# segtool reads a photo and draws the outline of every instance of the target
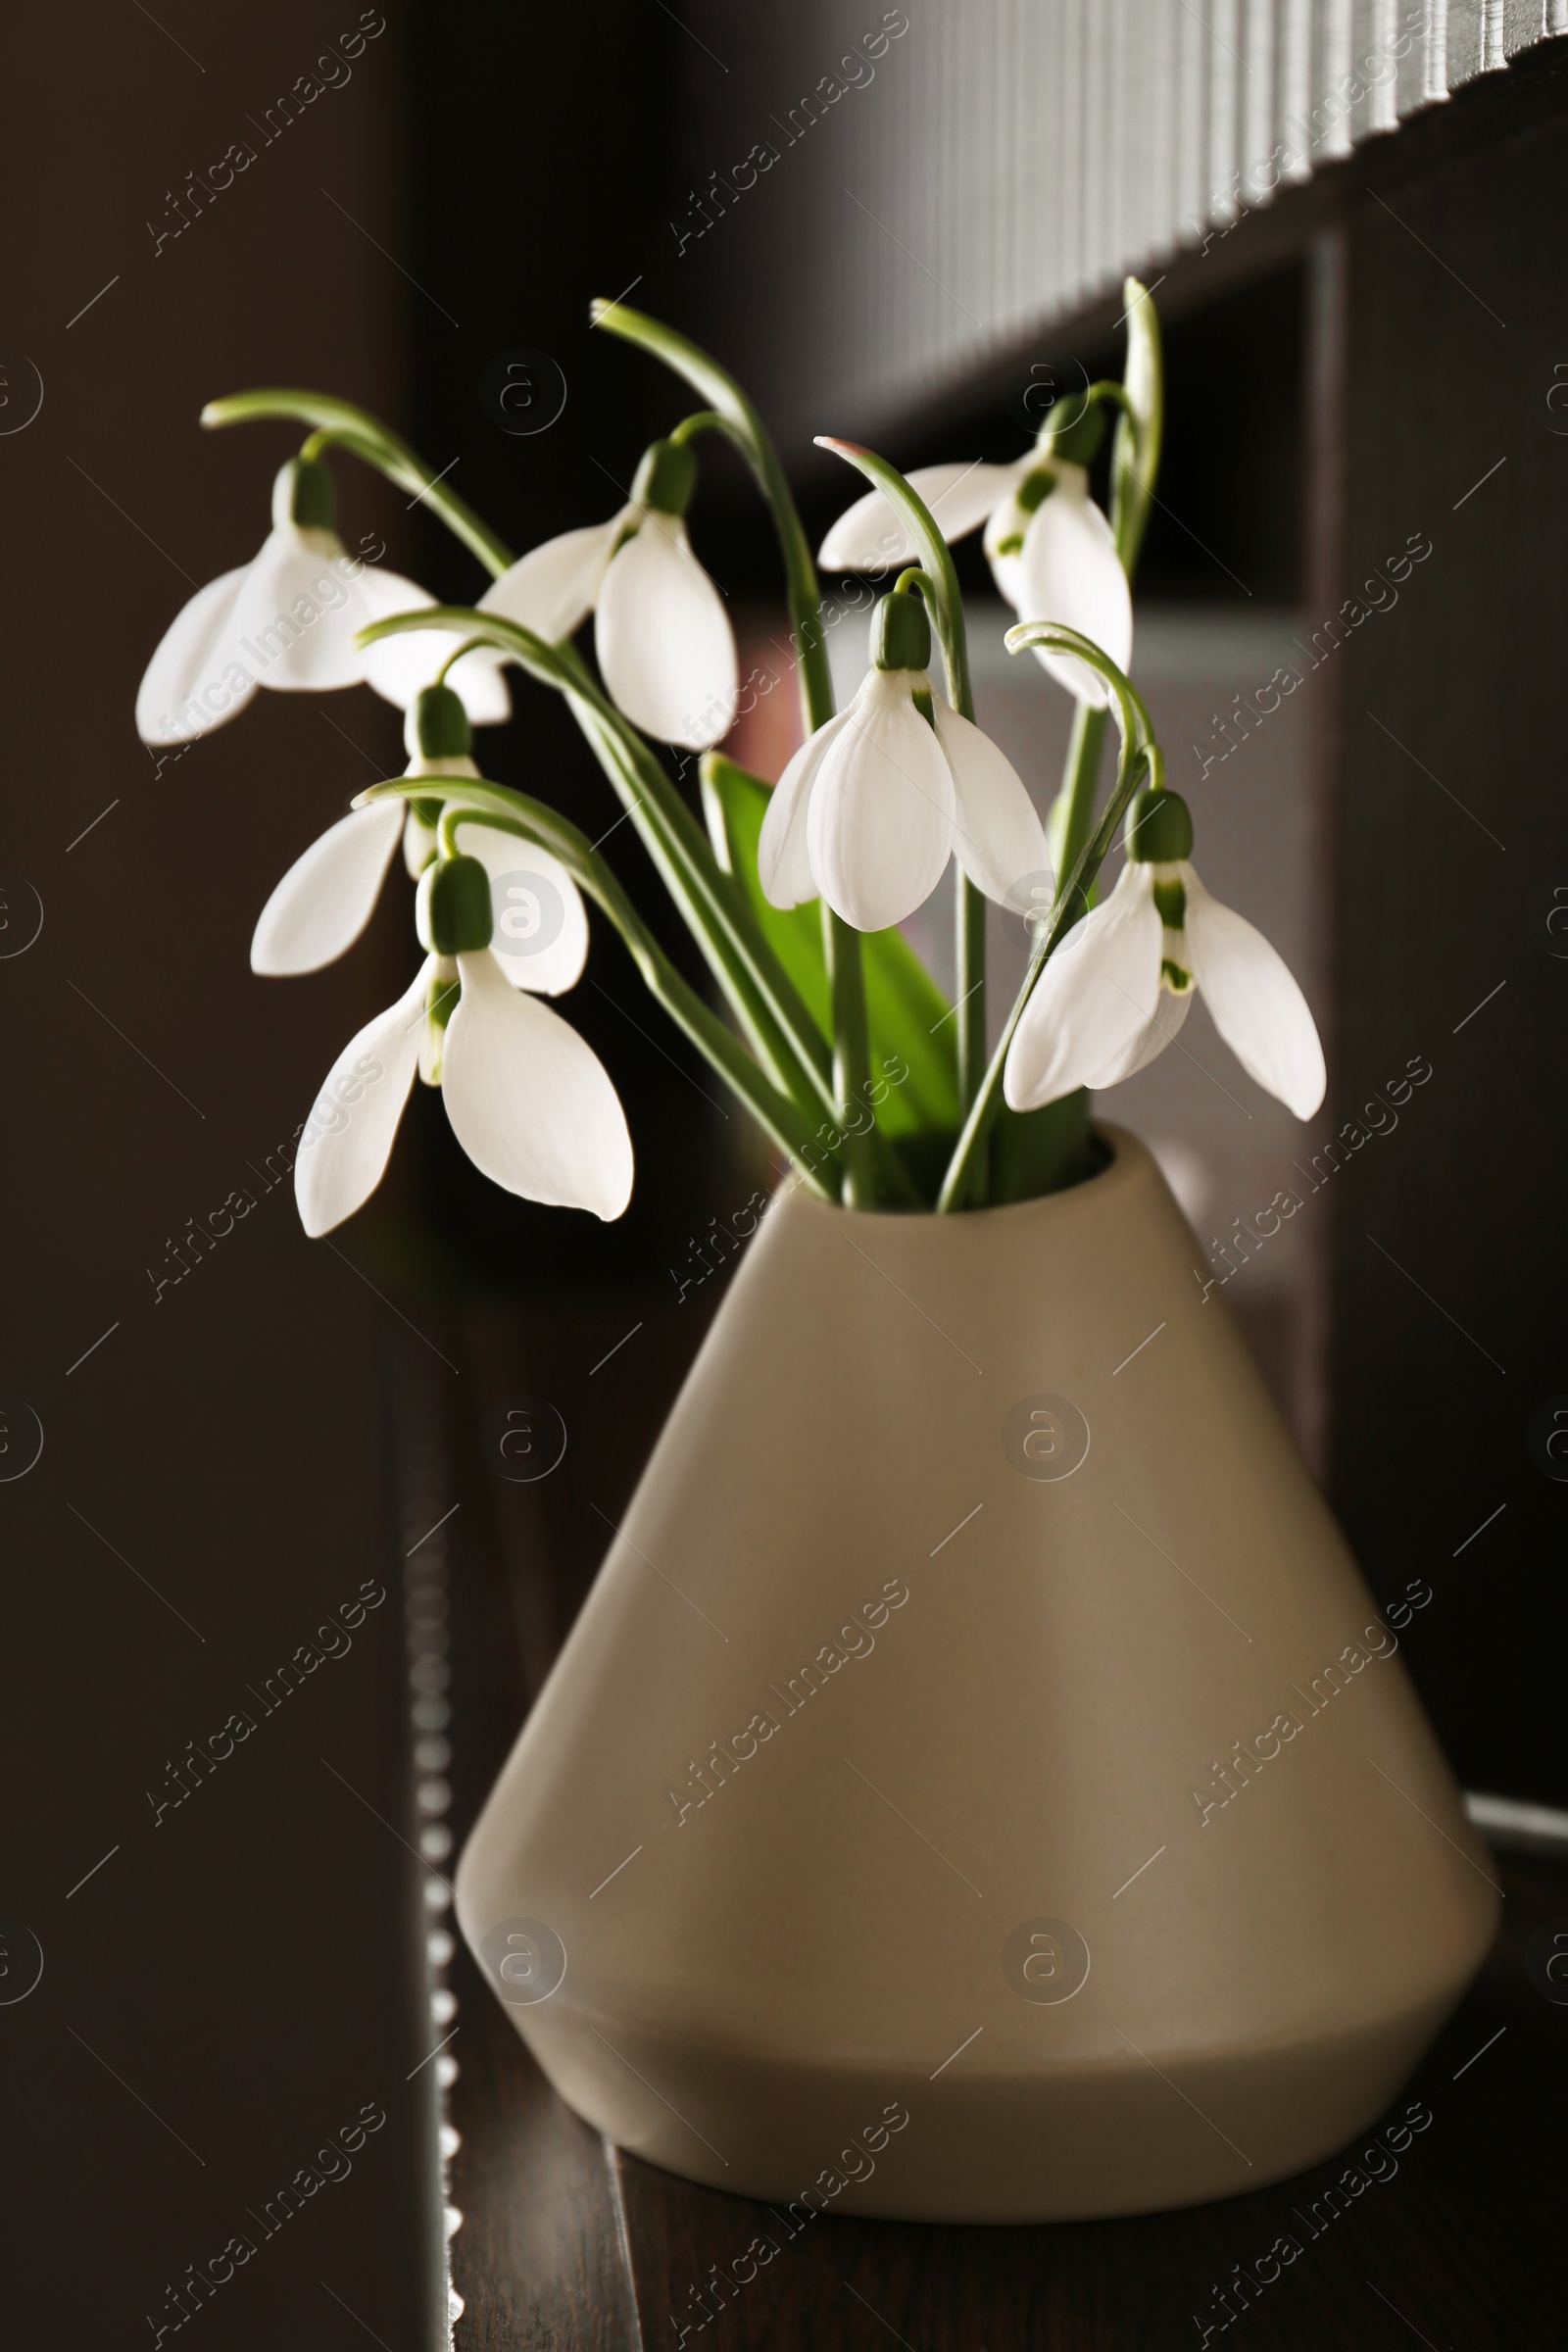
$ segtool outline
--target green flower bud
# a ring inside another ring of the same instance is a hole
[[[1053,422],[1049,442],[1050,453],[1068,462],[1086,466],[1092,464],[1103,440],[1105,421],[1101,403],[1067,396],[1052,412]]]
[[[1145,787],[1134,798],[1128,810],[1124,838],[1128,857],[1141,862],[1171,863],[1190,858],[1194,836],[1190,812],[1184,800],[1175,792]]]
[[[479,859],[462,855],[439,860],[426,868],[420,878],[416,898],[416,931],[421,945],[430,953],[451,956],[479,951],[489,946],[494,931],[489,874]]]
[[[894,592],[880,600],[874,612],[871,635],[871,660],[880,670],[926,670],[931,656],[931,633],[923,598],[919,593]]]
[[[410,706],[405,719],[405,744],[410,758],[432,759],[471,758],[472,738],[466,708],[456,691],[445,685],[433,685],[420,690]]]
[[[319,460],[294,458],[283,466],[274,480],[272,511],[274,528],[290,524],[303,528],[334,529],[336,514],[335,487],[329,467]]]
[[[689,446],[666,439],[654,441],[645,452],[632,487],[631,503],[650,510],[677,515],[684,515],[696,486],[697,461]]]

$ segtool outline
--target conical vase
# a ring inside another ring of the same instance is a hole
[[[1385,2110],[1478,1968],[1496,1922],[1489,1867],[1398,1655],[1409,1608],[1375,1606],[1218,1294],[1194,1273],[1194,1240],[1147,1150],[1112,1128],[1104,1169],[1069,1192],[956,1216],[853,1214],[796,1193],[771,1207],[745,1255],[574,1628],[461,1858],[457,1911],[491,1984],[561,2096],[619,2144],[679,2175],[773,2203],[786,2218],[826,2210],[943,2222],[1035,2222],[1149,2211],[1250,2190],[1332,2153]]]

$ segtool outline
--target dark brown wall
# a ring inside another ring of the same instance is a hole
[[[46,1446],[35,1469],[0,1490],[0,1642],[7,1803],[0,1911],[42,1942],[42,1983],[0,2016],[7,2115],[7,2343],[150,2342],[166,2285],[247,2230],[259,2249],[181,2342],[335,2347],[359,2332],[322,2279],[391,2346],[419,2340],[409,2069],[428,2043],[407,2001],[397,1930],[407,1891],[404,1850],[319,1759],[394,1819],[403,1805],[401,1630],[386,1461],[383,1357],[400,1325],[340,1257],[303,1241],[288,1192],[251,1175],[299,1126],[338,1047],[388,994],[408,950],[383,932],[319,979],[262,984],[246,968],[250,928],[272,881],[368,775],[397,750],[396,716],[361,689],[326,702],[274,695],[158,773],[131,726],[136,681],[159,634],[195,584],[248,558],[267,530],[270,477],[290,444],[281,427],[204,437],[195,419],[206,397],[259,380],[320,380],[396,412],[408,286],[372,242],[406,251],[397,158],[404,68],[396,24],[367,44],[348,79],[267,143],[264,113],[359,16],[284,0],[262,14],[160,0],[156,11],[13,12],[7,26],[5,421],[40,369],[42,410],[0,439],[6,714],[3,868],[42,898],[37,943],[0,966],[6,1057],[5,1276],[0,1386],[41,1415]],[[368,1578],[389,1591],[343,1655],[268,1718],[246,1696]],[[246,2219],[369,2101],[389,2122],[271,2242]],[[248,1705],[259,1728],[203,1788],[153,1826],[167,1762]],[[258,1205],[206,1261],[154,1303],[167,1240],[248,1185]],[[170,198],[238,139],[256,159],[179,236]],[[345,479],[347,534],[401,528],[400,505]]]

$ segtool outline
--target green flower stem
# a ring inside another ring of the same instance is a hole
[[[834,714],[834,698],[817,576],[808,541],[777,452],[754,405],[727,371],[692,342],[659,321],[621,304],[597,301],[591,305],[592,323],[647,351],[689,383],[710,406],[699,418],[686,420],[686,432],[709,428],[710,418],[729,435],[749,465],[771,514],[780,551],[807,734],[812,733]],[[824,908],[824,947],[831,987],[834,1033],[833,1068],[839,1112],[846,1130],[847,1203],[863,1207],[875,1200],[875,1156],[867,1134],[850,1133],[856,1105],[868,1102],[869,1064],[862,962],[858,935]]]
[[[1046,622],[1027,622],[1008,630],[1005,642],[1010,653],[1039,645],[1074,654],[1104,677],[1112,692],[1121,735],[1121,756],[1116,783],[1102,815],[1058,893],[1048,923],[1033,952],[1027,972],[959,1137],[936,1204],[940,1214],[968,1206],[987,1132],[1000,1107],[1006,1056],[1022,1013],[1043,969],[1073,923],[1112,843],[1118,825],[1146,767],[1152,785],[1163,782],[1163,762],[1143,699],[1107,656],[1076,630]]]
[[[382,472],[397,485],[418,496],[496,577],[514,561],[510,549],[445,481],[438,481],[429,466],[397,435],[369,412],[352,403],[305,389],[264,388],[209,402],[200,415],[203,427],[213,428],[272,417],[294,418],[315,427],[302,453],[313,458],[328,445],[339,445]]]
[[[571,649],[562,648],[559,672],[534,663],[534,674],[567,693],[579,724],[614,782],[754,1045],[781,1083],[833,1111],[832,1057],[813,1020],[735,892],[726,893],[706,840],[657,760],[595,688]],[[498,578],[514,562],[511,550],[388,425],[358,405],[302,389],[261,389],[214,401],[203,410],[202,422],[209,428],[271,417],[291,417],[314,427],[304,449],[313,458],[328,445],[339,446],[418,496]],[[482,614],[472,615],[484,632],[467,645],[497,643]],[[808,572],[810,559],[797,520],[796,528]],[[710,419],[687,419],[687,435]]]
[[[869,1040],[859,933],[823,901],[821,905],[823,950],[830,994],[835,1093],[845,1121],[845,1181],[843,1200],[846,1207],[863,1209],[875,1206],[877,1194],[869,1089]],[[869,1124],[860,1126],[861,1113],[869,1113]]]
[[[730,878],[721,874],[707,838],[654,753],[596,686],[570,647],[553,646],[498,614],[463,608],[427,608],[375,622],[360,634],[362,642],[423,628],[456,629],[466,640],[503,650],[538,680],[562,692],[630,815],[759,1057],[776,1085],[803,1104],[835,1111],[828,1049],[811,1015],[755,924]]]
[[[972,723],[975,715],[968,662],[962,601],[950,549],[929,511],[899,470],[876,454],[857,444],[822,435],[817,443],[849,463],[889,501],[920,554],[922,591],[930,606],[942,651],[948,699],[955,710]],[[985,1065],[986,1014],[986,897],[959,867],[956,871],[956,1014],[958,1091],[961,1108],[967,1113],[979,1089]],[[976,1193],[984,1195],[984,1154],[973,1172]]]
[[[1111,529],[1123,567],[1131,583],[1146,527],[1160,455],[1163,414],[1162,359],[1156,312],[1144,286],[1130,276],[1122,288],[1129,330],[1124,381],[1102,380],[1090,385],[1087,398],[1117,409],[1117,424],[1111,463]],[[1058,874],[1070,871],[1090,834],[1097,775],[1107,714],[1079,703],[1067,753],[1061,789],[1052,815],[1053,848]]]
[[[961,715],[972,722],[974,713],[961,597],[950,549],[928,509],[895,466],[875,453],[859,445],[829,436],[817,436],[817,445],[844,459],[888,500],[918,549],[926,593],[942,650],[949,701]],[[909,579],[914,566],[901,576]]]
[[[447,788],[439,829],[443,842],[452,846],[465,814],[550,851],[614,925],[628,949],[649,991],[820,1195],[833,1198],[838,1168],[838,1155],[822,1146],[802,1107],[791,1096],[774,1087],[732,1032],[681,976],[645,924],[609,866],[575,826],[545,805],[512,789],[477,780],[423,776],[398,778],[371,787],[354,805],[388,797],[427,800]]]
[[[668,436],[669,441],[677,446],[684,446],[703,432],[719,431],[728,435],[730,428],[727,418],[716,410],[706,410],[691,414],[674,426]]]
[[[807,731],[812,732],[834,713],[834,700],[814,562],[777,453],[755,406],[725,369],[692,342],[664,324],[625,305],[598,300],[589,307],[592,324],[648,352],[689,383],[710,405],[700,419],[687,419],[677,433],[710,428],[710,418],[729,435],[747,462],[770,510],[782,557],[790,620],[797,652]]]
[[[1110,518],[1116,549],[1130,583],[1133,577],[1151,505],[1162,435],[1162,368],[1157,320],[1152,301],[1138,280],[1128,277],[1122,290],[1129,324],[1125,380],[1101,379],[1089,387],[1087,398],[1116,412],[1116,429],[1111,458]],[[1056,874],[1070,874],[1091,833],[1098,774],[1106,727],[1106,712],[1078,704],[1058,794],[1052,809],[1048,831]],[[1080,1090],[1052,1106],[1059,1133],[1073,1128],[1087,1146],[1090,1108],[1087,1091]],[[1087,902],[1079,902],[1078,914],[1087,911]]]
[[[750,909],[738,885],[719,868],[708,838],[655,755],[595,685],[573,649],[558,647],[568,706],[611,780],[755,1049],[787,1091],[831,1112],[837,1110],[831,1051],[809,1010]]]
[[[983,1080],[986,1035],[986,942],[987,918],[985,895],[960,868],[956,871],[956,1020],[957,1053],[956,1071],[960,1106],[966,1113],[976,1098]],[[972,1183],[974,1205],[983,1205],[989,1190],[988,1155],[983,1143],[976,1160]]]
[[[1052,851],[1057,874],[1070,872],[1092,829],[1096,783],[1109,712],[1078,701],[1065,760],[1061,788],[1052,813]]]

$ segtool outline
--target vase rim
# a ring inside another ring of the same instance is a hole
[[[880,1204],[871,1208],[855,1208],[808,1194],[802,1188],[788,1198],[793,1212],[917,1230],[940,1227],[955,1230],[992,1228],[1003,1220],[1049,1212],[1073,1200],[1093,1198],[1097,1204],[1157,1163],[1145,1141],[1131,1131],[1113,1123],[1096,1121],[1092,1133],[1108,1148],[1109,1155],[1102,1166],[1076,1184],[1017,1200],[975,1209],[942,1213],[932,1208],[908,1209]]]

